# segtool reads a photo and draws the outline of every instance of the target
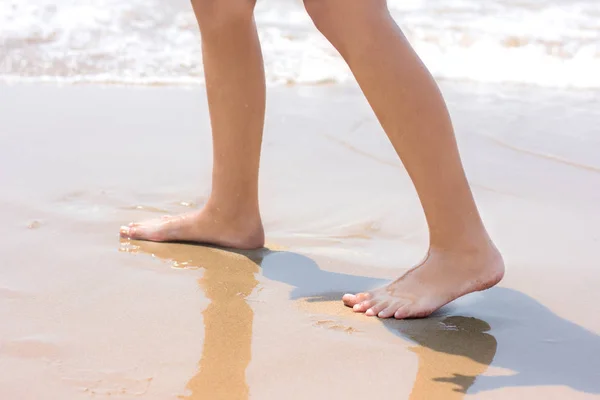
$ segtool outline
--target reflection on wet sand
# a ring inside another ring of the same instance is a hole
[[[497,339],[488,332],[491,328],[489,324],[477,318],[460,316],[447,316],[443,317],[432,317],[420,320],[407,320],[403,321],[389,320],[381,321],[391,333],[416,343],[408,349],[418,356],[418,369],[409,400],[423,400],[438,399],[459,400],[463,399],[478,377],[485,373],[495,357],[497,348]],[[308,305],[312,304],[319,308],[312,310],[318,312],[324,302],[332,302],[339,303],[340,293],[329,293],[315,298],[304,299]]]
[[[479,319],[460,316],[452,316],[441,319],[435,318],[423,321],[412,321],[402,324],[400,331],[403,335],[420,344],[409,349],[418,355],[419,360],[417,376],[409,400],[445,399],[454,400],[462,399],[477,377],[485,372],[491,363],[496,353],[497,343],[494,337],[486,332],[490,330],[490,326],[485,322]]]
[[[462,316],[448,316],[455,306],[449,305],[428,319],[400,321],[390,320],[381,321],[389,331],[401,337],[413,340],[420,346],[412,349],[419,357],[419,372],[412,393],[413,399],[434,398],[438,390],[443,392],[442,398],[460,398],[467,392],[474,394],[508,387],[541,386],[565,386],[583,393],[600,394],[600,358],[587,356],[591,354],[600,354],[600,336],[561,317],[525,293],[502,287],[497,287],[467,297],[478,299],[473,303],[461,298],[455,303]],[[266,278],[287,283],[293,287],[290,298],[316,307],[314,311],[319,312],[325,308],[322,303],[334,302],[337,311],[341,296],[347,291],[363,291],[381,285],[387,281],[376,278],[338,273],[322,269],[310,258],[290,252],[272,252],[262,262],[262,273]],[[492,361],[494,366],[515,372],[509,375],[491,376],[483,374]],[[485,321],[465,316],[485,316]],[[494,328],[492,337],[490,326]]]
[[[129,251],[147,253],[165,260],[171,260],[174,266],[203,268],[204,274],[198,283],[211,303],[203,312],[205,331],[205,338],[198,372],[188,383],[186,387],[189,393],[181,399],[197,400],[209,398],[218,399],[247,399],[250,392],[244,375],[251,358],[253,311],[245,299],[257,286],[256,274],[262,265],[265,276],[294,284],[296,288],[294,297],[304,298],[308,294],[312,302],[334,301],[339,303],[340,294],[315,297],[314,293],[326,288],[345,286],[350,287],[363,284],[375,285],[380,283],[377,279],[325,272],[314,261],[298,254],[265,250],[253,252],[232,252],[209,247],[179,244],[163,244],[147,242],[135,242],[134,246],[128,242],[122,246]],[[445,399],[462,399],[476,377],[486,371],[495,356],[497,341],[487,332],[491,327],[480,319],[457,316],[402,322],[399,330],[396,321],[386,322],[390,328],[420,344],[409,349],[419,356],[419,366],[410,400]],[[268,255],[268,260],[263,264],[263,258]]]
[[[600,394],[600,359],[588,356],[600,352],[600,338],[595,334],[560,317],[529,296],[511,289],[498,287],[477,295],[477,301],[460,305],[460,315],[452,314],[452,307],[444,309],[427,319],[398,321],[392,320],[381,321],[390,333],[412,341],[417,345],[409,349],[418,356],[419,367],[409,400],[434,399],[463,399],[466,393],[475,394],[507,387],[564,385],[582,393]],[[205,273],[199,283],[211,303],[204,311],[205,339],[198,372],[187,384],[188,393],[182,399],[248,399],[249,391],[245,376],[251,357],[253,311],[246,299],[257,286],[256,274],[260,271],[265,278],[286,283],[293,287],[289,298],[307,303],[315,313],[328,312],[326,304],[335,303],[335,315],[341,313],[341,290],[361,290],[382,284],[380,279],[322,270],[311,258],[291,252],[263,250],[255,252],[233,252],[202,246],[125,241],[122,245],[125,251],[147,253],[172,262],[175,267],[201,267]],[[512,371],[510,375],[490,376],[484,374],[493,361],[494,366]],[[486,316],[487,322],[469,315]],[[496,327],[492,337],[491,326]]]
[[[188,400],[215,399],[248,399],[249,390],[246,380],[246,369],[250,361],[253,318],[253,311],[245,300],[257,286],[255,275],[258,271],[262,256],[260,252],[235,253],[209,247],[180,244],[164,244],[145,242],[137,242],[133,245],[126,241],[121,245],[134,253],[138,252],[147,253],[165,260],[172,260],[176,266],[203,268],[204,273],[199,283],[210,303],[203,312],[205,331],[203,349],[199,365],[199,371],[188,383],[186,387],[188,393],[180,398]]]
[[[413,341],[419,345],[409,348],[419,357],[419,365],[410,400],[447,399],[462,399],[477,377],[485,372],[496,354],[497,340],[488,332],[491,328],[487,323],[479,319],[461,316],[435,317],[422,320],[396,321],[388,320],[382,321],[388,329],[398,335]],[[291,299],[301,299],[317,307],[324,302],[333,302],[341,307],[340,299],[345,291],[359,290],[379,286],[387,281],[375,278],[337,273],[323,270],[310,258],[290,252],[271,252],[261,265],[263,275],[268,278],[288,283],[294,287],[291,294]]]

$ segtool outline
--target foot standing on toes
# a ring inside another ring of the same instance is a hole
[[[426,317],[441,307],[458,298],[472,292],[484,290],[496,285],[502,278],[504,274],[504,265],[501,257],[495,247],[491,246],[472,252],[456,253],[430,250],[427,259],[398,279],[386,286],[370,292],[360,293],[356,295],[348,294],[343,297],[344,304],[357,312],[365,313],[365,315],[400,319]]]
[[[424,317],[451,301],[470,292],[487,289],[501,281],[504,271],[502,258],[485,230],[464,172],[448,111],[436,83],[390,15],[385,0],[304,0],[305,8],[318,29],[339,52],[347,63],[410,176],[420,199],[430,232],[430,250],[426,260],[389,285],[371,292],[344,296],[343,302],[358,312],[383,318]],[[265,107],[265,81],[261,51],[253,15],[255,0],[191,0],[202,35],[202,51],[213,139],[213,185],[209,205],[201,212],[131,225],[120,230],[122,235],[137,239],[160,241],[188,241],[242,248],[261,247],[265,241],[258,205],[258,176]]]

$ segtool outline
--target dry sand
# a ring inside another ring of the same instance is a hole
[[[381,321],[354,314],[338,301],[342,293],[376,286],[397,276],[421,258],[428,242],[424,219],[409,179],[355,87],[280,88],[271,90],[261,176],[261,198],[269,245],[267,250],[239,253],[198,246],[133,242],[118,239],[118,227],[125,222],[200,207],[210,189],[210,139],[204,95],[202,89],[21,86],[0,88],[0,398],[25,400],[106,398],[117,399],[363,399],[588,399],[600,397],[600,257],[600,149],[598,92],[566,92],[445,84],[443,88],[450,105],[469,177],[485,220],[507,262],[507,277],[500,287],[460,299],[428,319],[416,321]]]

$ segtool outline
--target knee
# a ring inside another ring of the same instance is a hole
[[[303,0],[304,6],[308,14],[319,31],[326,35],[332,30],[335,22],[335,11],[337,7],[335,1],[325,0]]]
[[[253,17],[254,9],[257,0],[191,0],[195,15],[202,31],[208,31],[226,28],[239,23],[251,21]]]
[[[356,31],[363,31],[374,25],[385,23],[385,18],[389,18],[389,13],[386,0],[303,0],[306,11],[319,31],[323,34],[331,41],[338,41],[346,37],[356,34]]]

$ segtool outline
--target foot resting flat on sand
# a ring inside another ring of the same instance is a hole
[[[205,244],[209,244],[238,249],[256,249],[264,246],[264,230],[259,216],[239,218],[233,217],[224,217],[222,213],[206,209],[177,216],[165,216],[161,218],[131,224],[121,227],[120,236],[132,239],[159,242],[189,242]]]

